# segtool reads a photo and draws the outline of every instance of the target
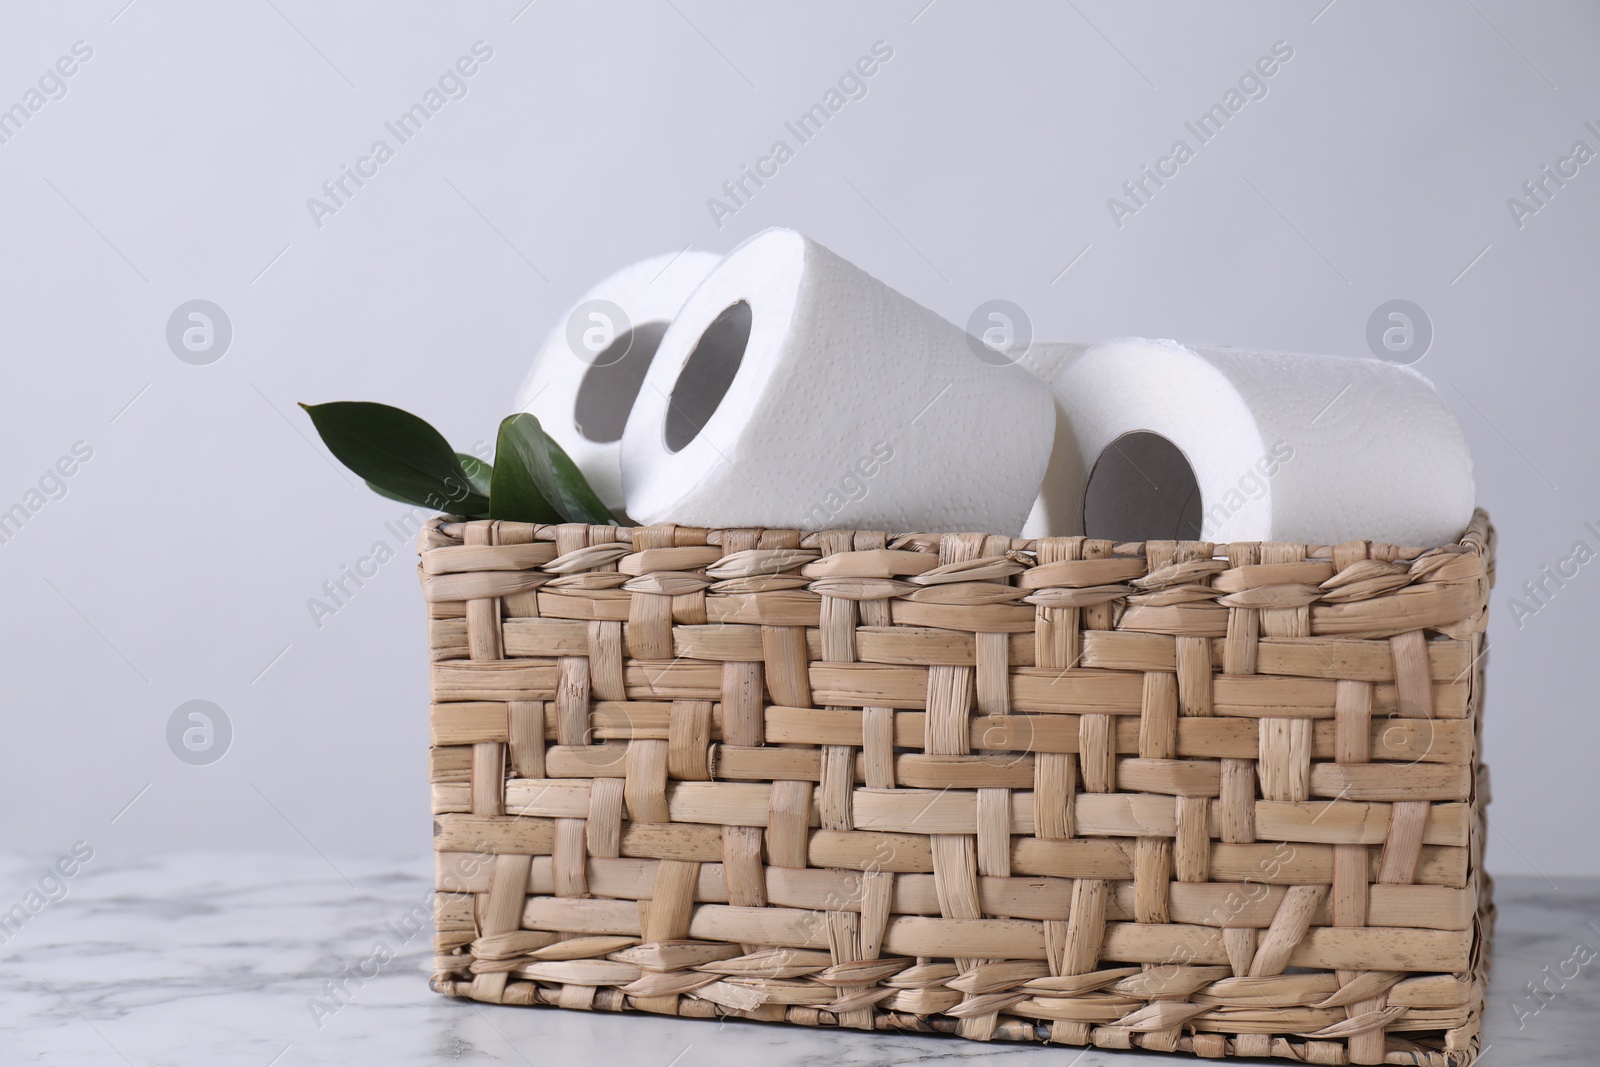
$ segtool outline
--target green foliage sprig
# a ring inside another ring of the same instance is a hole
[[[444,436],[423,419],[398,408],[378,403],[345,401],[302,406],[332,454],[377,493],[391,499],[473,519],[499,519],[535,523],[581,522],[606,525],[621,521],[606,508],[566,452],[544,432],[536,416],[525,413],[512,414],[500,422],[493,464],[453,450]]]

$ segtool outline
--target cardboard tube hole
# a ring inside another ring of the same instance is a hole
[[[664,431],[664,443],[669,452],[676,453],[689,444],[698,434],[720,405],[741,365],[749,338],[752,320],[750,304],[741,300],[723,310],[704,331],[673,386]]]
[[[1120,541],[1173,540],[1200,540],[1203,504],[1195,474],[1183,452],[1167,438],[1149,431],[1136,431],[1119,436],[1101,453],[1090,474],[1085,492],[1084,527],[1086,536]]]
[[[646,375],[668,324],[664,322],[647,322],[622,333],[597,357],[586,372],[574,399],[574,424],[579,433],[587,440],[598,443],[612,443],[620,440]]]

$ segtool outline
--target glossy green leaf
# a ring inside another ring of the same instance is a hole
[[[317,405],[302,405],[326,446],[343,464],[389,498],[471,518],[485,517],[489,509],[488,497],[474,488],[471,477],[444,437],[427,422],[401,409],[370,402],[335,402]]]
[[[486,498],[490,495],[492,480],[492,465],[468,453],[457,452],[456,455],[468,477],[472,490]]]
[[[536,416],[520,412],[503,419],[499,429],[491,495],[492,517],[534,522],[582,522],[608,525],[615,521],[566,452],[545,434]]]
[[[399,494],[391,492],[369,481],[364,483],[368,488],[378,495],[398,502],[410,505],[426,506]]]

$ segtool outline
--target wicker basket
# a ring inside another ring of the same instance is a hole
[[[563,526],[435,520],[420,537],[432,656],[431,763],[438,881],[435,989],[478,1001],[846,1027],[1324,1063],[1465,1065],[1477,1052],[1492,908],[1481,862],[1486,785],[1479,756],[1484,630],[1494,539],[1481,511],[1459,544],[1429,550],[1378,544],[1026,541],[976,534],[889,537],[877,532]]]

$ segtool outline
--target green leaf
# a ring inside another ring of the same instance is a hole
[[[456,455],[468,477],[472,490],[485,497],[489,497],[492,479],[492,465],[468,453],[457,452]]]
[[[418,502],[401,495],[389,491],[369,481],[365,483],[368,488],[378,495],[402,503],[412,505],[416,505]]]
[[[486,517],[490,506],[486,496],[474,488],[470,475],[442,435],[427,422],[403,410],[383,404],[363,402],[335,402],[317,405],[303,405],[321,438],[336,458],[380,493],[393,499],[472,518]]]
[[[538,483],[528,469],[526,444],[513,439],[522,436],[510,428],[514,415],[502,421],[497,436],[494,471],[491,483],[491,518],[545,524],[563,521],[562,516],[540,490]]]
[[[492,490],[492,517],[544,523],[559,521],[610,524],[615,520],[562,448],[546,435],[536,417],[522,412],[503,419],[499,429]]]

